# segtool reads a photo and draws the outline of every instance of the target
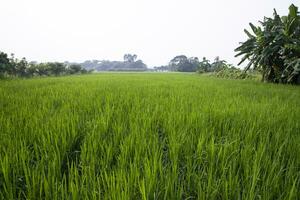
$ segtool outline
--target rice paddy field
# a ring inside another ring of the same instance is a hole
[[[8,80],[0,80],[0,199],[171,199],[300,199],[300,87],[260,83],[256,81],[228,80],[191,74],[169,73],[105,73],[77,76]]]

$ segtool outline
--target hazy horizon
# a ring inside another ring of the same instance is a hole
[[[167,0],[163,1],[155,0],[150,1],[142,0],[109,0],[95,1],[91,0],[81,1],[71,1],[47,0],[43,1],[33,0],[21,1],[13,0],[1,2],[0,22],[2,26],[0,34],[0,52],[13,53],[19,58],[26,57],[27,60],[40,62],[51,61],[61,61],[80,62],[93,59],[102,60],[122,60],[124,53],[134,53],[150,67],[164,65],[168,63],[174,56],[183,54],[189,57],[196,56],[200,58],[205,57],[212,60],[217,56],[236,65],[240,58],[234,58],[234,50],[246,37],[243,31],[244,28],[249,29],[249,22],[256,24],[266,16],[272,16],[274,7],[281,16],[287,14],[289,5],[293,3],[299,7],[300,1],[280,0],[271,0],[261,1],[257,0],[249,1],[228,0],[220,2],[215,0],[202,2],[195,0]]]

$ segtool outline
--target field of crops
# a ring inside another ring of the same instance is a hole
[[[0,199],[14,199],[18,198],[37,199],[300,199],[300,87],[268,84],[252,81],[218,79],[191,74],[163,73],[104,73],[79,76],[26,79],[0,81]]]

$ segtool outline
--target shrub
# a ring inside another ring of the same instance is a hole
[[[217,77],[223,78],[236,79],[255,79],[255,74],[246,72],[240,69],[234,68],[225,68],[213,74]]]

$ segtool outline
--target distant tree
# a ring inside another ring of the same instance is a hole
[[[98,67],[99,62],[96,63],[98,64],[96,64],[89,60],[86,60],[88,61],[84,61],[84,62],[80,64],[83,66],[85,67],[83,68],[90,69],[94,69]]]
[[[165,71],[169,71],[169,66],[161,66],[157,67],[154,67],[154,71],[160,71],[164,72]]]
[[[188,57],[184,55],[178,55],[180,56],[175,56],[169,63],[169,67],[171,71],[189,72],[195,72],[197,70],[199,63],[199,61],[197,57],[186,58]]]
[[[55,62],[52,62],[45,64],[49,66],[48,67],[51,73],[52,74],[58,76],[56,75],[60,75],[66,72],[66,67],[63,63]]]
[[[124,58],[124,62],[129,62],[130,63],[135,62],[136,58],[137,60],[137,55],[135,54],[131,55],[133,54],[125,54],[123,58]]]
[[[69,66],[68,71],[70,74],[74,74],[81,73],[83,69],[82,69],[81,65],[75,64],[73,64]]]
[[[41,63],[36,65],[38,75],[43,76],[47,76],[51,75],[51,70],[48,64],[46,63]]]
[[[220,60],[219,56],[217,56],[214,60],[214,61],[211,65],[211,70],[214,71],[219,71],[223,69],[227,68],[227,64],[225,60]]]
[[[29,63],[27,69],[26,68],[27,74],[27,76],[35,76],[39,74],[39,69],[37,64],[33,63]]]
[[[185,71],[192,72],[198,71],[197,70],[199,66],[199,61],[198,57],[191,57],[188,59],[189,65],[188,64],[189,68],[185,68]]]
[[[203,57],[202,61],[200,62],[199,63],[198,68],[198,72],[211,72],[212,70],[212,68],[209,60],[207,59],[205,58],[207,57]]]
[[[125,63],[125,65],[127,69],[138,70],[138,71],[142,70],[146,70],[147,68],[146,64],[144,64],[142,60],[136,60],[138,61],[127,63]]]
[[[184,55],[178,55],[180,56],[175,56],[169,63],[170,70],[173,71],[179,71],[179,68],[183,68],[184,64],[185,66],[188,61],[188,58]]]
[[[189,62],[193,64],[198,65],[199,64],[199,60],[198,57],[191,57],[187,59],[190,61]]]
[[[20,61],[16,60],[15,63],[15,67],[16,75],[22,77],[28,76],[27,75],[27,70],[28,62],[25,60],[27,59],[23,57]]]
[[[0,52],[0,76],[2,76],[6,73],[8,73],[11,67],[10,59],[9,59],[7,54],[3,52]]]

